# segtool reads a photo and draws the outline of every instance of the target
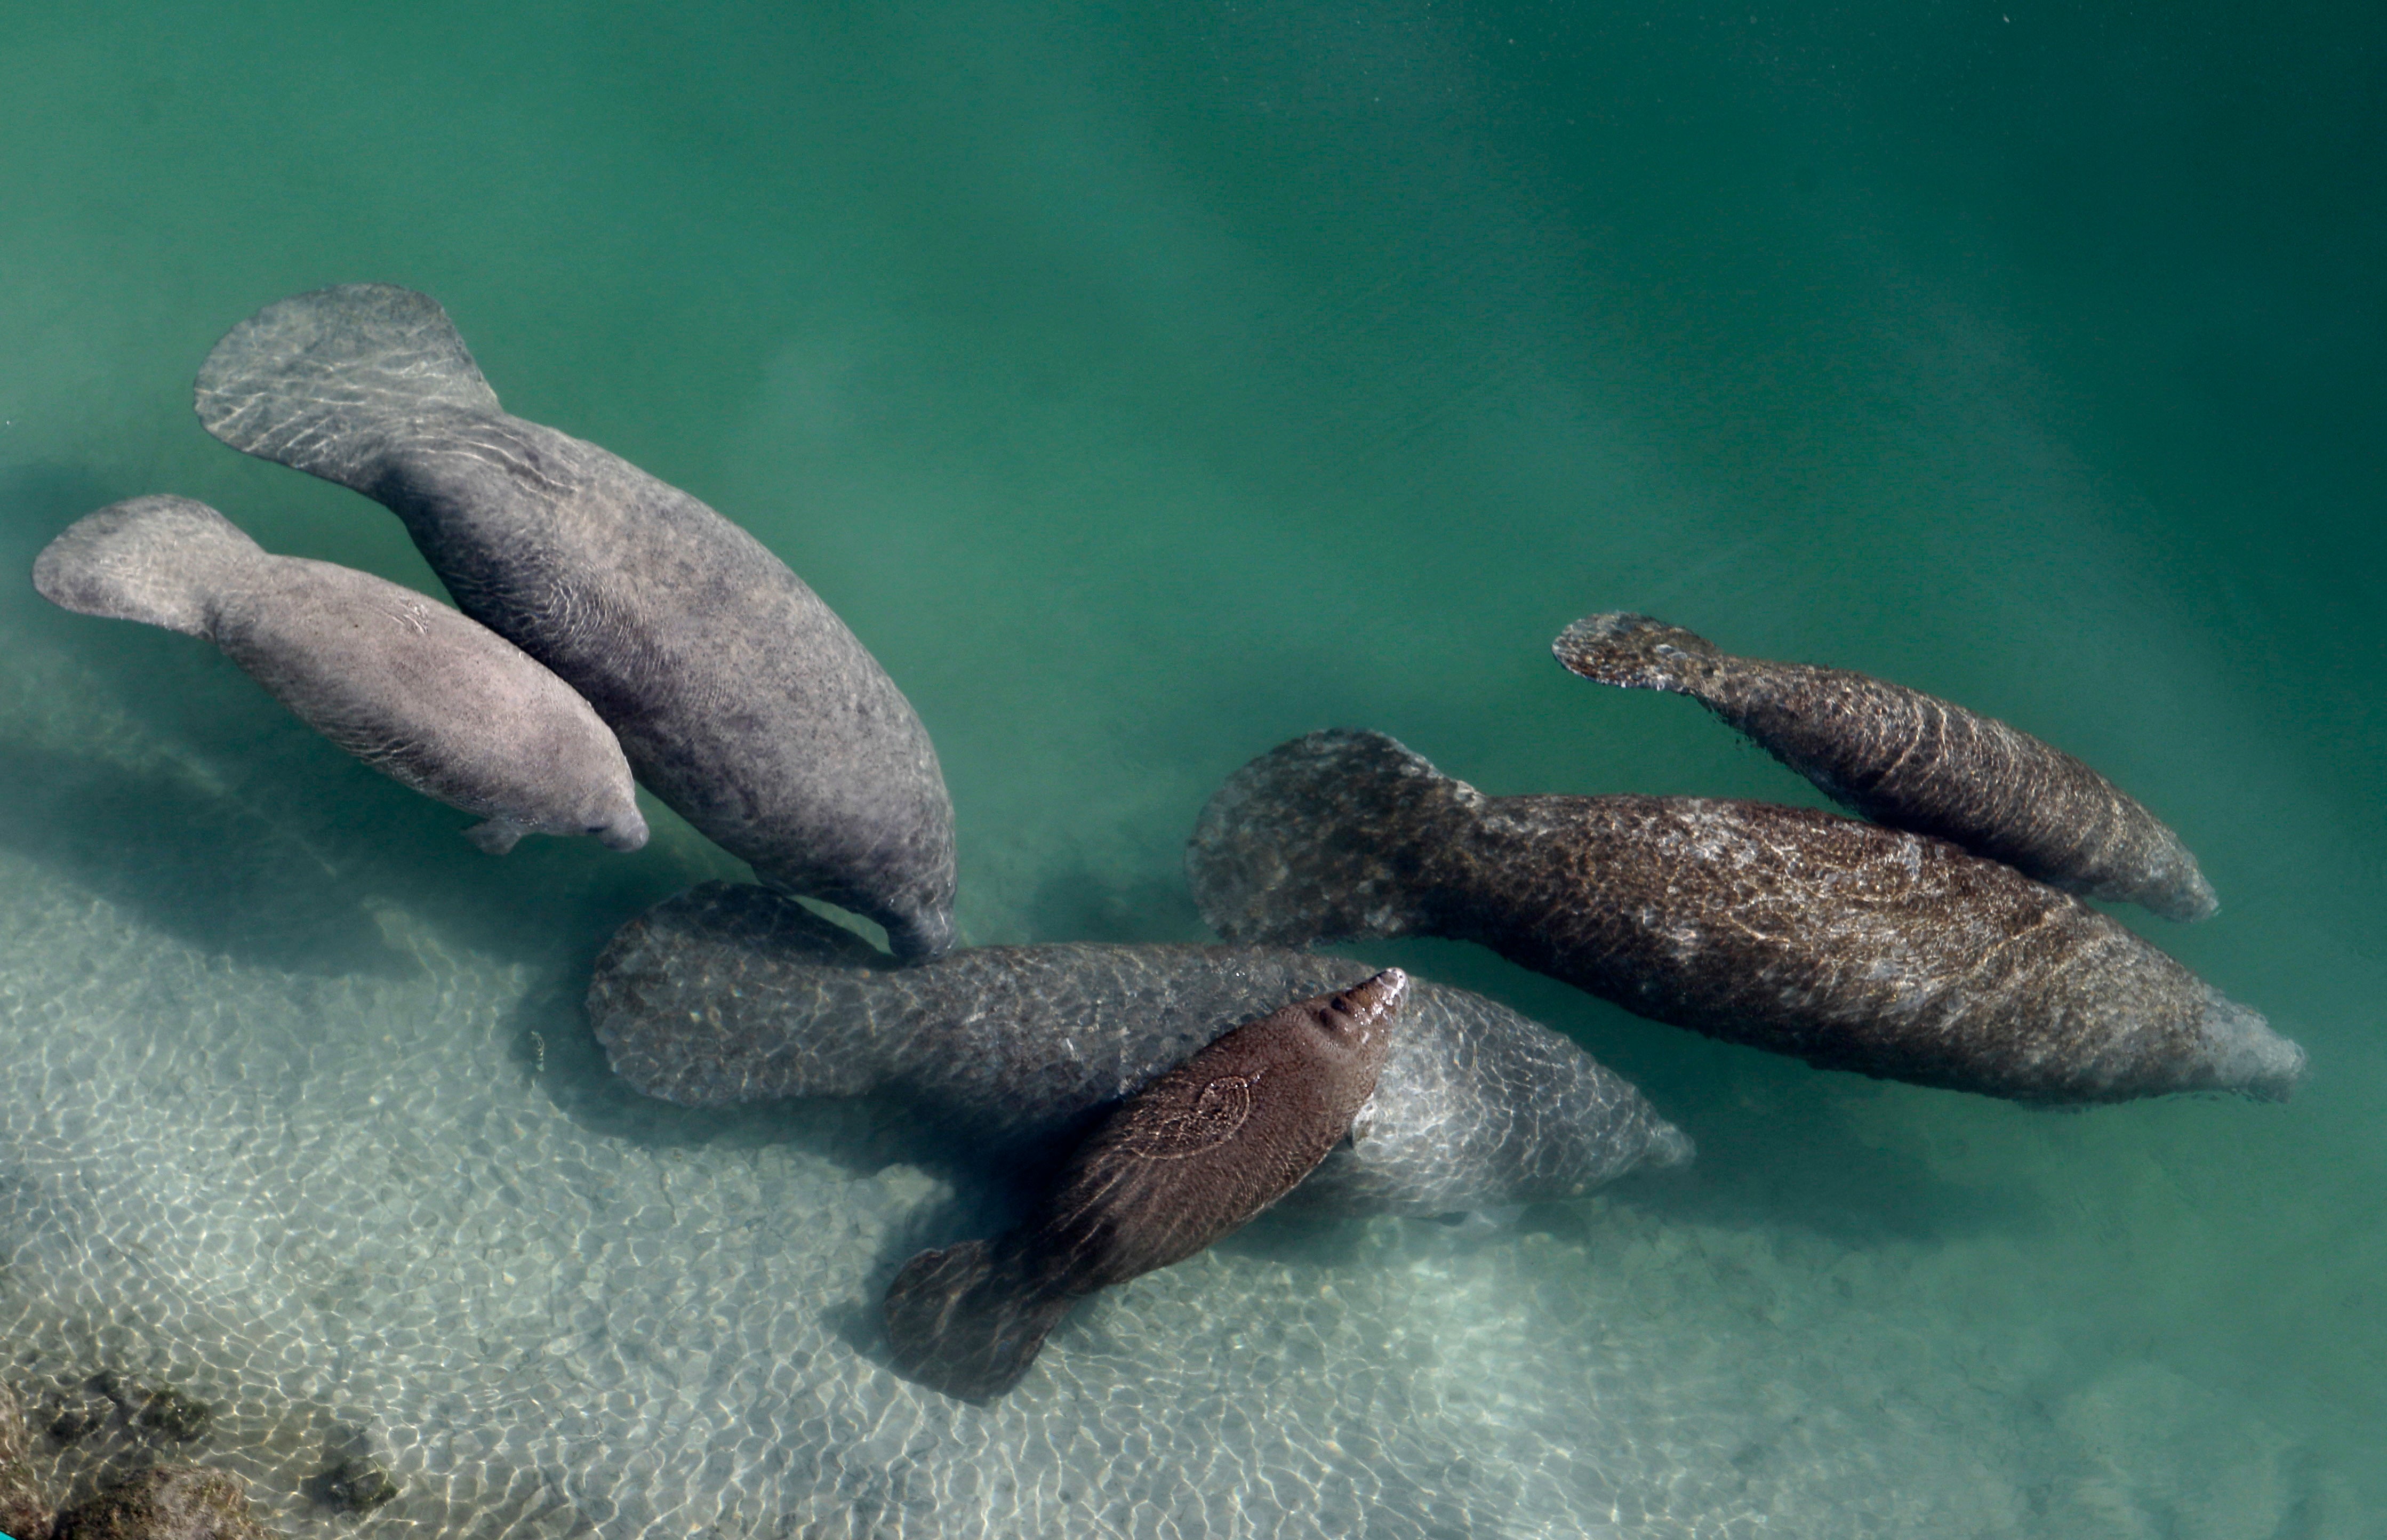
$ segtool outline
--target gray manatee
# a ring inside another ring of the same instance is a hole
[[[2170,827],[2082,762],[2027,734],[1932,696],[1849,671],[1730,656],[1692,633],[1636,613],[1589,615],[1568,627],[1552,645],[1560,663],[1578,675],[1621,687],[1662,689],[1690,696],[1841,803],[1880,823],[1948,840],[2057,888],[2096,898],[2137,903],[2171,920],[2198,920],[2214,914],[2218,902],[2192,855]]]
[[[704,504],[595,446],[504,412],[441,307],[425,296],[389,285],[357,284],[304,294],[267,307],[231,331],[209,355],[196,381],[196,408],[206,429],[227,445],[356,489],[396,511],[461,610],[513,642],[576,688],[616,732],[639,781],[771,885],[840,904],[884,925],[898,955],[932,955],[951,945],[955,870],[951,805],[928,737],[906,699],[841,621],[768,549]]]
[[[1329,730],[1283,744],[1231,776],[1205,808],[1187,851],[1188,875],[1204,917],[1225,937],[1278,942],[1420,934],[1471,940],[1640,1015],[1828,1067],[2037,1103],[2095,1103],[2181,1092],[2225,1091],[2284,1100],[2304,1076],[2304,1051],[2128,929],[2074,898],[1939,840],[1812,810],[1736,801],[1628,795],[1486,797],[1383,734]]]
[[[144,497],[101,509],[65,530],[37,557],[32,580],[42,595],[69,611],[151,624],[210,640],[299,718],[346,751],[406,786],[487,820],[465,832],[486,851],[504,854],[527,832],[593,835],[614,850],[638,850],[649,838],[620,744],[584,699],[521,650],[469,618],[395,583],[333,563],[269,554],[211,507],[184,498]]]
[[[879,1096],[900,1101],[924,1120],[1011,1161],[1051,1152],[1084,1136],[1109,1109],[1231,1029],[1294,1002],[1354,987],[1377,971],[1364,963],[1275,947],[1076,943],[964,949],[934,962],[896,967],[850,933],[751,885],[701,884],[623,926],[598,961],[587,999],[592,1026],[616,1073],[643,1092],[686,1105],[721,1105],[789,1097]],[[1386,1064],[1350,1135],[1285,1201],[1331,1213],[1430,1216],[1576,1196],[1636,1168],[1677,1167],[1692,1158],[1692,1144],[1631,1086],[1565,1039],[1484,997],[1413,981]]]

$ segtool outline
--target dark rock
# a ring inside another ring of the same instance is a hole
[[[214,1407],[170,1386],[145,1386],[112,1370],[96,1374],[88,1382],[88,1390],[106,1399],[129,1420],[146,1432],[182,1443],[203,1438],[212,1427]],[[107,1421],[107,1410],[87,1396],[78,1402],[64,1402],[50,1424],[53,1434],[63,1444],[86,1435]]]
[[[213,1407],[169,1387],[161,1387],[149,1393],[135,1419],[141,1427],[181,1442],[190,1442],[204,1437],[212,1426]]]
[[[51,1438],[62,1445],[72,1444],[102,1429],[118,1411],[117,1402],[95,1383],[90,1382],[45,1397],[42,1407],[43,1423]]]
[[[50,1540],[54,1515],[30,1466],[32,1435],[19,1402],[7,1388],[0,1385],[0,1531],[15,1540]]]
[[[359,1456],[348,1458],[323,1473],[309,1487],[330,1505],[359,1514],[370,1513],[395,1498],[399,1491],[386,1469],[370,1457]]]
[[[237,1478],[221,1471],[188,1466],[157,1466],[122,1480],[58,1517],[52,1540],[279,1540],[277,1535],[252,1518],[245,1488]]]

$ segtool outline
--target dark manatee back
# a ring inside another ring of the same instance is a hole
[[[1189,877],[1204,915],[1221,934],[1285,942],[1411,933],[1473,940],[1642,1015],[1834,1068],[2035,1102],[2101,1102],[2181,1092],[2226,1090],[2284,1099],[2304,1074],[2304,1053],[2128,929],[2073,898],[1943,841],[1805,809],[1722,800],[1633,796],[1487,798],[1384,735],[1334,730],[1290,742],[1238,770],[1204,811],[1187,852]]]
[[[686,1105],[719,1105],[785,1097],[877,1095],[903,1103],[924,1121],[1012,1160],[1047,1155],[1084,1134],[1112,1105],[1231,1028],[1293,1001],[1351,986],[1373,973],[1365,964],[1275,947],[1069,944],[972,949],[902,968],[800,906],[750,886],[708,882],[624,925],[599,960],[587,999],[592,1025],[616,1072],[643,1092]],[[1692,1144],[1632,1087],[1565,1039],[1481,996],[1418,981],[1374,1093],[1357,1116],[1350,1142],[1331,1154],[1287,1202],[1332,1213],[1427,1216],[1575,1196],[1640,1166],[1667,1167],[1690,1159]]]
[[[1406,975],[1389,969],[1331,995],[1294,1002],[1229,1032],[1135,1093],[1073,1153],[1053,1189],[1023,1225],[997,1239],[922,1253],[901,1271],[887,1294],[886,1319],[897,1365],[907,1375],[960,1397],[997,1396],[1016,1384],[1072,1301],[1192,1256],[1292,1190],[1342,1136],[1376,1083],[1408,986]]]
[[[504,413],[441,308],[427,297],[387,285],[358,284],[316,291],[271,305],[226,335],[201,369],[195,399],[203,424],[226,444],[359,490],[395,511],[462,610],[528,652],[583,694],[618,736],[639,781],[772,884],[842,905],[883,924],[900,955],[932,955],[951,944],[954,870],[951,808],[932,745],[908,701],[839,618],[766,548],[705,505],[598,447]]]
[[[1639,614],[1590,615],[1567,628],[1552,646],[1560,663],[1581,676],[1629,688],[1661,688],[1691,696],[1841,803],[1880,823],[1945,839],[2067,891],[2142,905],[2167,918],[2196,921],[2216,912],[2216,895],[2177,834],[2086,764],[2026,733],[1935,697],[1848,671],[1728,656],[1689,632]]]

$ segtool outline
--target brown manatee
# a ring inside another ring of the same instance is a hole
[[[593,835],[613,849],[638,850],[649,837],[621,746],[587,703],[564,682],[494,632],[412,590],[371,574],[322,562],[269,554],[211,507],[184,498],[141,497],[87,515],[55,538],[35,561],[33,582],[43,595],[68,610],[158,625],[210,640],[302,720],[345,751],[405,785],[486,820],[465,832],[485,850],[503,854],[526,832]]]
[[[511,640],[578,689],[618,735],[638,779],[772,885],[843,905],[882,924],[899,955],[932,955],[951,945],[954,865],[952,811],[934,750],[911,704],[837,615],[767,548],[707,506],[598,447],[504,412],[441,307],[428,297],[386,284],[324,288],[272,304],[232,330],[209,355],[196,381],[196,406],[205,428],[227,445],[359,490],[393,510],[462,611]]]
[[[615,1072],[640,1092],[686,1105],[719,1105],[790,1097],[873,1097],[1010,1172],[1048,1167],[1127,1096],[1230,1029],[1291,1002],[1352,987],[1375,973],[1369,964],[1280,947],[1073,943],[964,949],[903,967],[798,904],[751,885],[708,882],[664,902],[622,927],[597,962],[587,997],[591,1025]],[[1693,1145],[1631,1085],[1562,1036],[1470,991],[1414,980],[1389,1060],[1350,1134],[1286,1201],[1325,1214],[1426,1217],[1573,1198],[1632,1170],[1684,1165]]]
[[[2179,1092],[2229,1091],[2283,1100],[2303,1077],[2304,1052],[2119,924],[2072,897],[1938,839],[1811,810],[1745,802],[1632,795],[1486,797],[1383,734],[1330,730],[1285,743],[1231,776],[1202,813],[1186,858],[1195,897],[1209,924],[1228,938],[1281,941],[1422,934],[1471,940],[1641,1015],[1833,1068],[2040,1103],[2095,1103]]]
[[[1951,841],[2059,889],[2094,898],[2134,902],[2168,919],[2190,921],[2209,917],[2217,908],[2215,893],[2176,833],[2087,764],[2029,735],[1942,700],[1853,672],[1731,656],[1692,633],[1638,614],[1607,612],[1577,621],[1556,638],[1552,651],[1570,671],[1598,682],[1689,695],[1838,802],[1878,822]]]
[[[968,1241],[913,1256],[891,1282],[884,1304],[895,1364],[906,1376],[961,1398],[991,1398],[1012,1388],[1031,1365],[1049,1332],[1080,1298],[1193,1256],[1291,1191],[1344,1137],[1377,1083],[1408,986],[1405,974],[1391,968],[1341,992],[1295,1002],[1226,1033],[1135,1094],[1073,1152],[1053,1190],[1020,1226],[991,1241]]]

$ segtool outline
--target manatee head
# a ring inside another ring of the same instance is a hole
[[[602,806],[587,810],[576,830],[594,838],[608,848],[625,852],[639,850],[648,841],[650,830],[635,803],[625,806]]]

